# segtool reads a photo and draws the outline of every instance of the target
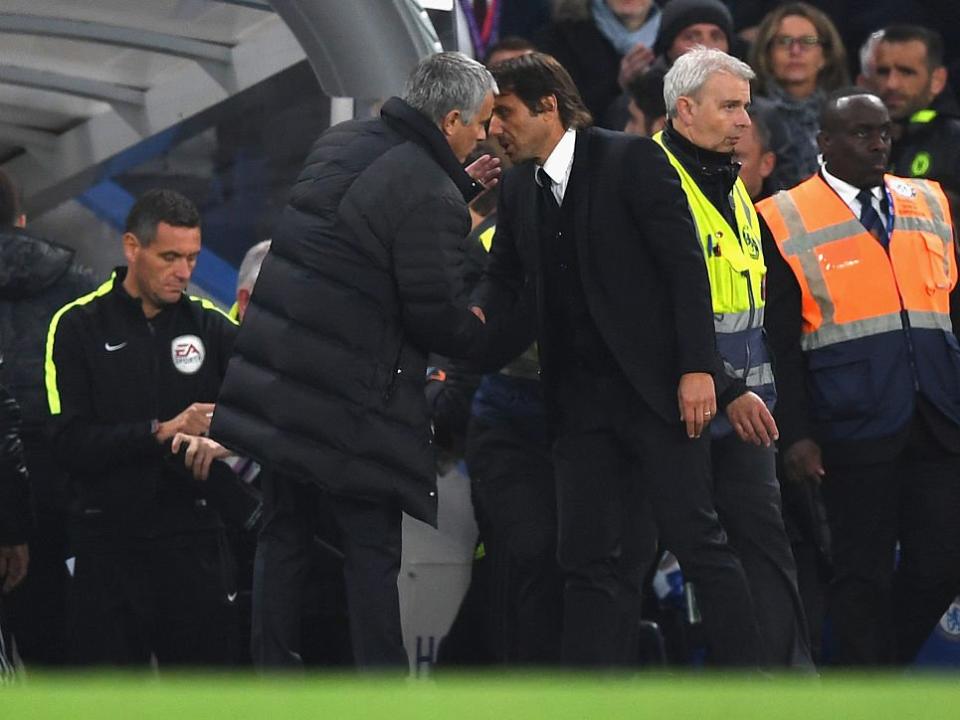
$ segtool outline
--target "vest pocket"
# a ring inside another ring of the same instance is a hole
[[[920,231],[926,251],[921,256],[925,255],[926,263],[921,259],[921,274],[930,295],[939,290],[950,290],[949,265],[946,255],[946,247],[941,237],[931,233]]]
[[[873,384],[869,359],[850,360],[831,359],[826,362],[810,357],[808,363],[809,371],[809,387],[813,416],[818,420],[824,421],[856,419],[873,413],[877,405],[877,397]]]

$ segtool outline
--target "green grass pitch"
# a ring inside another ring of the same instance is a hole
[[[960,675],[903,675],[746,678],[742,676],[700,674],[614,676],[584,676],[571,673],[552,675],[448,675],[428,680],[402,680],[372,676],[316,675],[264,679],[246,675],[167,675],[159,677],[112,675],[70,676],[35,676],[0,689],[0,719],[5,720],[191,720],[293,720],[301,718],[339,719],[443,720],[548,718],[552,720],[606,720],[650,718],[661,720],[820,720],[876,720],[880,718],[960,720]]]

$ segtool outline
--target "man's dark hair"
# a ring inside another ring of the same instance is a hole
[[[923,43],[926,49],[926,61],[929,71],[935,69],[943,65],[944,55],[943,39],[940,33],[924,26],[908,24],[894,24],[883,29],[879,42],[894,43],[903,43],[917,41]]]
[[[6,228],[14,226],[18,218],[22,213],[19,192],[13,181],[7,174],[0,170],[0,227]]]
[[[636,76],[630,81],[626,91],[635,104],[644,114],[649,125],[650,121],[666,115],[666,110],[663,91],[665,71],[659,68],[654,68]]]
[[[836,129],[836,125],[839,102],[845,98],[860,96],[872,97],[882,103],[879,97],[873,93],[860,87],[852,86],[846,86],[848,87],[838,88],[827,95],[822,104],[819,119],[819,124],[821,129],[828,130]]]
[[[133,234],[143,247],[149,245],[155,238],[158,224],[162,222],[175,227],[194,228],[200,226],[200,214],[194,203],[183,195],[175,191],[167,189],[152,189],[143,194],[135,203],[126,219],[125,232]]]
[[[570,75],[556,59],[544,53],[534,52],[496,64],[490,69],[496,80],[501,94],[508,93],[515,94],[533,114],[538,114],[544,110],[541,102],[543,98],[552,95],[556,97],[559,117],[564,128],[582,129],[592,124],[592,117],[585,105]]]
[[[494,56],[497,52],[521,52],[534,51],[537,49],[533,42],[522,37],[518,36],[508,36],[499,40],[488,48],[484,60],[484,64],[489,64],[490,58]]]

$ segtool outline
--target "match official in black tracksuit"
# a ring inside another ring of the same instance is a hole
[[[46,351],[46,375],[51,437],[58,460],[69,470],[77,496],[70,526],[74,565],[69,601],[68,637],[74,661],[83,664],[140,665],[154,655],[161,664],[205,664],[230,661],[235,645],[233,566],[223,540],[221,519],[204,499],[202,487],[170,452],[168,440],[179,446],[184,433],[196,436],[206,432],[235,335],[235,324],[208,301],[184,294],[201,249],[199,212],[188,199],[170,190],[151,190],[138,200],[128,217],[122,246],[129,266],[118,268],[99,289],[64,306],[51,320]],[[198,476],[219,447],[207,439],[190,440]]]

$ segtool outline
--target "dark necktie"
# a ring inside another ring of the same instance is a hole
[[[558,207],[557,201],[552,189],[554,182],[551,178],[542,167],[537,170],[537,177],[540,187],[541,196],[544,203],[544,208],[548,210]]]
[[[889,238],[887,233],[885,221],[875,209],[873,205],[873,195],[870,190],[864,189],[857,194],[857,199],[861,204],[860,222],[881,244],[885,248],[888,246]]]

